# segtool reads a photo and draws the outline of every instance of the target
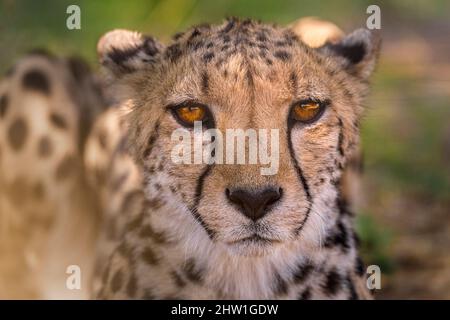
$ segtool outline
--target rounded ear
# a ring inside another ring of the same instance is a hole
[[[112,72],[113,75],[117,77],[134,72],[145,67],[145,66],[154,62],[159,54],[163,49],[163,45],[158,42],[153,38],[148,36],[144,36],[140,33],[126,30],[117,29],[109,32],[102,36],[97,45],[97,50],[100,62],[107,69]]]
[[[370,31],[366,29],[357,29],[357,30],[349,34],[336,43],[328,43],[317,49],[320,52],[337,60],[347,72],[362,79],[366,79],[371,75],[375,68],[381,45],[381,39],[380,34],[376,31]]]
[[[290,25],[291,30],[306,44],[312,48],[316,48],[322,46],[326,43],[334,43],[340,41],[344,36],[344,32],[338,27],[334,24],[328,21],[322,20],[318,18],[314,17],[306,17],[300,19],[296,21]]]

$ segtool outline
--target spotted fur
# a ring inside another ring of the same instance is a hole
[[[0,298],[87,298],[93,255],[92,248],[95,240],[98,215],[94,199],[86,185],[83,161],[84,144],[96,116],[102,111],[104,104],[102,94],[97,83],[85,63],[78,58],[61,59],[42,51],[34,51],[17,62],[15,66],[0,82],[0,251]],[[84,272],[82,290],[69,291],[66,287],[66,268],[73,264],[80,266]]]
[[[90,169],[106,171],[99,186],[109,218],[103,225],[108,250],[100,249],[98,290],[95,294],[97,298],[167,299],[362,299],[371,297],[365,285],[363,268],[358,255],[358,239],[353,227],[353,216],[347,205],[349,196],[342,191],[343,173],[357,153],[359,142],[359,122],[363,112],[362,101],[368,90],[368,79],[374,68],[379,48],[379,37],[366,30],[359,30],[312,49],[294,29],[232,18],[220,25],[201,25],[177,35],[168,46],[134,32],[117,30],[107,34],[100,40],[98,48],[100,60],[109,72],[109,80],[119,102],[89,139],[94,151],[109,143],[114,146],[103,164],[90,160]],[[171,162],[170,153],[174,144],[169,137],[180,125],[164,107],[193,99],[211,107],[216,128],[278,128],[280,132],[280,169],[275,176],[261,176],[256,165],[177,165]],[[228,201],[225,190],[229,188],[258,189],[275,185],[283,190],[282,197],[266,216],[256,222],[250,221]],[[288,120],[289,109],[293,102],[311,98],[327,102],[328,106],[322,117],[312,125],[300,125]],[[256,233],[267,240],[241,240]]]

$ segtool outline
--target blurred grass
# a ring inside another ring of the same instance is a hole
[[[208,22],[217,22],[228,16],[244,16],[283,24],[287,24],[303,16],[319,16],[333,21],[345,28],[364,25],[366,17],[365,11],[368,5],[381,1],[364,0],[354,1],[349,0],[333,1],[329,0],[309,1],[287,0],[283,1],[265,0],[217,0],[213,1],[203,0],[136,0],[130,1],[116,0],[100,1],[78,0],[0,0],[0,43],[2,47],[0,71],[4,71],[5,65],[10,65],[19,54],[36,47],[45,47],[64,54],[79,54],[93,63],[95,59],[95,46],[98,39],[103,33],[114,28],[124,28],[140,30],[166,40],[173,34],[193,24]],[[398,12],[402,15],[423,19],[444,15],[450,6],[447,0],[435,0],[431,1],[419,0],[412,1],[398,0],[397,1],[381,2],[384,10],[393,14]],[[82,30],[69,31],[65,26],[66,9],[69,4],[80,5]]]
[[[450,199],[450,174],[449,169],[442,156],[442,147],[445,136],[444,131],[449,124],[450,110],[447,97],[426,94],[416,81],[412,81],[411,76],[395,66],[385,63],[376,75],[373,92],[381,92],[373,97],[371,107],[362,125],[362,136],[366,166],[369,172],[375,173],[372,178],[382,187],[408,193],[421,195],[432,201],[446,200]]]
[[[372,215],[364,213],[357,214],[356,225],[356,229],[361,240],[361,244],[360,253],[366,265],[378,265],[383,272],[388,274],[393,272],[395,267],[394,260],[390,257],[389,246],[392,241],[392,231],[383,228],[373,219]]]

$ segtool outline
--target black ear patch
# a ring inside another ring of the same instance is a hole
[[[22,79],[22,84],[24,88],[24,89],[38,91],[47,95],[51,94],[50,93],[50,82],[48,78],[42,71],[35,69],[34,69],[25,73]]]
[[[70,57],[67,61],[68,67],[72,75],[77,83],[81,83],[84,78],[90,75],[91,71],[89,65],[82,59],[78,57]]]
[[[0,97],[0,118],[4,118],[6,114],[8,108],[9,102],[9,100],[8,95],[5,94]]]
[[[108,57],[115,63],[119,65],[133,58],[138,56],[141,51],[149,60],[145,60],[144,56],[141,61],[149,62],[151,57],[153,57],[160,52],[153,38],[149,37],[144,37],[144,41],[139,45],[134,47],[123,49],[114,48],[108,53]]]
[[[333,44],[327,44],[329,50],[335,52],[337,56],[342,56],[353,64],[356,64],[362,61],[367,51],[366,47],[364,43],[355,43],[351,45]]]
[[[99,41],[97,48],[101,64],[107,68],[115,77],[134,72],[145,67],[154,62],[159,53],[163,51],[163,45],[158,42],[152,37],[148,36],[144,36],[139,33],[126,30],[122,30],[114,30],[104,35]]]
[[[145,37],[143,42],[139,45],[134,47],[124,49],[112,48],[108,55],[109,59],[110,59],[117,65],[122,65],[126,71],[133,71],[126,63],[130,60],[138,56],[140,52],[144,53],[148,58],[142,57],[142,61],[146,62],[150,62],[150,58],[156,55],[159,51],[154,42],[152,38],[148,37]]]
[[[370,31],[366,29],[359,29],[346,36],[337,43],[327,43],[323,46],[317,49],[319,53],[329,57],[337,61],[341,68],[353,75],[365,79],[369,78],[375,67],[380,49],[381,41],[379,34],[374,31]]]

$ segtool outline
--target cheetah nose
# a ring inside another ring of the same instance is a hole
[[[252,220],[256,221],[266,215],[268,212],[269,207],[279,201],[282,195],[282,188],[269,188],[261,190],[254,191],[250,191],[242,189],[237,189],[232,191],[227,188],[226,191],[226,195],[230,202],[231,202],[238,206],[241,212],[246,216]]]

